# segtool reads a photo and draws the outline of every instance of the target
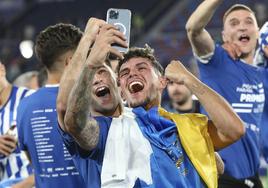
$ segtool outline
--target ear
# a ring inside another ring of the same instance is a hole
[[[120,95],[123,101],[126,101],[126,99],[124,95],[124,94],[120,88]]]
[[[118,77],[116,78],[117,84],[117,86],[120,87],[120,81]]]
[[[166,78],[164,76],[160,76],[162,77],[159,77],[159,89],[163,90],[164,89],[166,88],[168,82]]]
[[[65,62],[65,66],[68,66],[71,61],[72,57],[71,54],[70,56],[66,56]]]
[[[222,39],[224,43],[227,42],[227,41],[224,30],[220,33],[222,33]]]

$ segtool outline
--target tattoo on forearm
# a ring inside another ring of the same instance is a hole
[[[97,142],[98,142],[99,128],[94,118],[90,117],[91,94],[93,80],[94,74],[95,76],[96,69],[91,69],[86,65],[83,69],[81,74],[79,78],[71,92],[68,103],[67,114],[71,116],[69,118],[73,125],[73,129],[74,129],[71,133],[79,144],[82,147],[89,150],[96,146]]]

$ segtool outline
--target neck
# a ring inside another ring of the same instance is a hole
[[[176,102],[177,101],[172,102],[172,106],[173,106],[175,110],[180,111],[184,111],[191,110],[193,106],[193,101],[190,97],[188,100],[182,103]]]
[[[91,111],[91,115],[94,117],[102,116],[111,117],[118,117],[122,114],[122,110],[123,108],[122,104],[118,104],[118,105],[115,109],[114,111],[100,112],[98,112],[93,109],[89,110]]]
[[[242,61],[243,60],[248,64],[253,65],[254,55],[254,51],[250,52],[252,53],[246,54],[242,54],[241,56]]]
[[[12,87],[13,86],[9,83],[7,83],[7,84],[3,90],[0,95],[0,106],[3,106],[7,101],[11,93]]]
[[[63,73],[52,73],[48,72],[48,78],[46,84],[59,84],[62,74]]]
[[[148,110],[156,106],[159,106],[161,103],[161,98],[159,97],[157,97],[151,101],[144,106],[146,110]]]

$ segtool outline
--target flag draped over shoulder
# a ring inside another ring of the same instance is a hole
[[[207,127],[208,128],[207,124],[208,120],[206,116],[201,114],[177,114],[168,112],[161,108],[159,108],[159,114],[164,117],[171,120],[176,124],[181,142],[182,145],[188,156],[196,169],[203,180],[209,188],[217,188],[217,172],[216,163],[213,144],[208,133]]]

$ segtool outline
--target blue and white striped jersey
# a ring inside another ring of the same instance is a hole
[[[20,150],[18,146],[13,153],[10,156],[6,157],[2,155],[0,155],[0,181],[11,179],[27,177],[32,171],[28,160],[25,153]],[[21,87],[12,86],[12,90],[8,100],[3,106],[0,110],[0,135],[4,135],[8,131],[11,126],[16,125],[17,112],[17,108],[20,100],[34,92],[25,88]]]

